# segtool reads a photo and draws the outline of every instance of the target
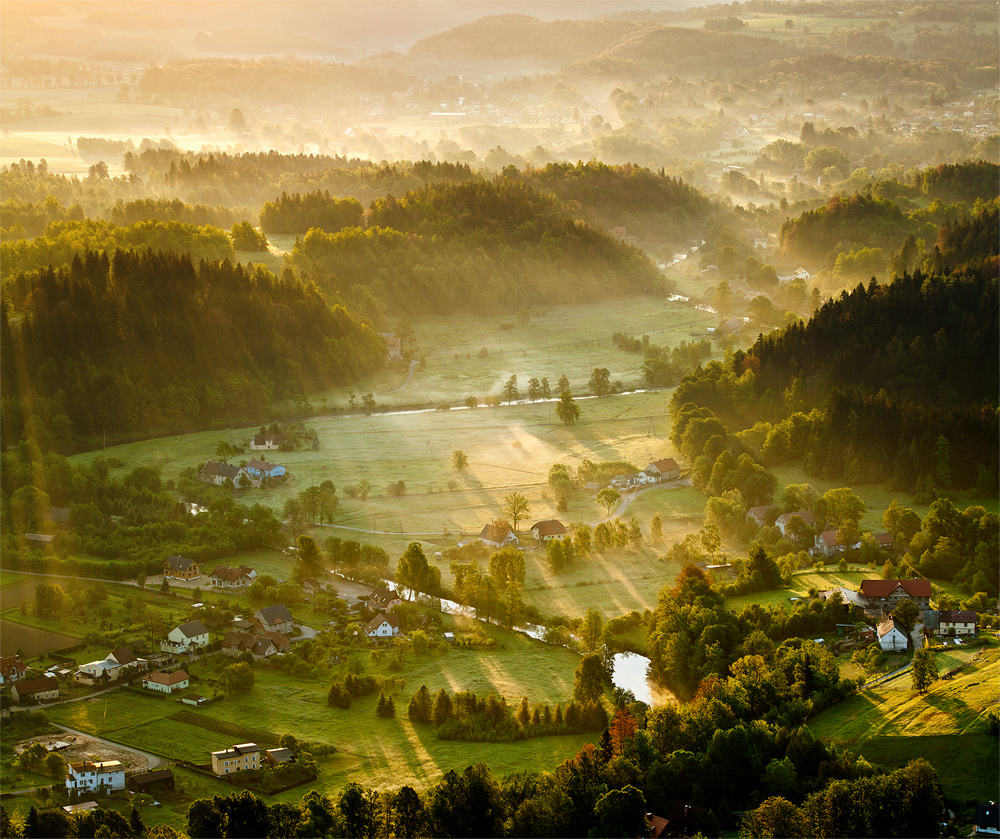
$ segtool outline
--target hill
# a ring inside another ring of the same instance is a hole
[[[331,309],[314,288],[225,262],[194,265],[189,257],[165,253],[116,251],[113,256],[90,251],[67,267],[46,269],[18,278],[29,286],[23,322],[10,324],[6,300],[0,322],[4,389],[3,438],[5,445],[18,442],[25,430],[43,447],[65,451],[106,430],[117,432],[175,431],[258,410],[263,403],[350,379],[383,364],[384,344],[373,331],[340,307]]]

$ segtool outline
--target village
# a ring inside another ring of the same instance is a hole
[[[448,602],[387,580],[373,587],[348,579],[341,568],[280,581],[244,564],[206,563],[172,554],[163,560],[162,574],[144,581],[151,591],[168,592],[184,615],[158,639],[132,632],[131,643],[109,650],[103,658],[85,662],[66,655],[48,667],[19,654],[0,659],[4,716],[103,698],[107,716],[114,716],[116,704],[107,696],[144,694],[209,715],[201,722],[210,730],[214,710],[253,684],[253,671],[264,667],[279,680],[295,681],[296,661],[329,637],[345,657],[362,645],[402,656],[416,645],[451,645],[483,642],[482,631],[472,629],[479,610],[450,604],[465,616],[461,625],[440,622]],[[106,760],[79,754],[89,741],[84,730],[69,734],[32,736],[16,744],[16,766],[63,767],[64,777],[51,787],[69,812],[92,808],[109,795],[174,795],[174,769],[230,782],[240,772],[246,784],[256,775],[272,778],[271,782],[255,781],[251,788],[278,791],[314,781],[322,770],[310,753],[302,766],[295,736],[272,736],[270,743],[234,742],[217,749],[207,742],[200,759],[187,748],[185,760],[156,759],[156,767],[127,768],[123,761],[137,756],[126,746]],[[935,608],[931,583],[925,579],[887,579],[862,575],[858,586],[836,585],[804,595],[821,601],[835,598],[847,606],[852,620],[837,625],[834,636],[813,639],[844,660],[865,661],[871,648],[882,651],[886,672],[869,675],[873,685],[911,666],[913,652],[926,645],[941,648],[978,640],[977,614],[973,611]],[[498,513],[477,534],[455,536],[455,551],[472,550],[484,557],[501,550],[538,551],[573,540],[572,526],[557,519],[542,519],[520,531]],[[856,572],[842,556],[856,557],[860,544],[843,544],[836,529],[816,532],[817,518],[806,508],[779,514],[778,504],[751,507],[745,518],[757,527],[773,527],[794,543],[812,538],[808,550],[821,564],[840,561],[840,570]],[[642,471],[618,474],[582,487],[606,506],[610,520],[626,511],[644,489],[683,482],[686,472],[674,457],[655,459]],[[241,468],[210,460],[198,472],[200,479],[235,493],[247,483],[285,478],[285,467],[254,459]],[[250,591],[296,592],[292,608],[281,601],[253,607]],[[280,433],[254,435],[248,447],[273,451],[285,442]],[[704,563],[704,570],[722,583],[733,578],[733,565]],[[880,549],[892,552],[892,535],[878,531],[871,535]],[[575,633],[548,639],[579,651],[580,639]],[[70,753],[67,738],[80,737],[80,745]]]

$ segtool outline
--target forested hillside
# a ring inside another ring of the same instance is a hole
[[[41,445],[65,451],[103,432],[171,432],[198,427],[211,421],[251,415],[272,400],[347,381],[382,365],[385,345],[374,332],[342,308],[330,308],[314,287],[224,262],[194,264],[189,257],[166,253],[117,251],[112,255],[90,251],[67,267],[42,270],[18,277],[15,284],[28,286],[22,322],[11,324],[5,299],[2,323],[4,395],[2,433],[5,444],[17,442],[25,431]]]
[[[638,250],[569,217],[559,203],[514,178],[499,177],[494,180],[443,184],[375,202],[365,214],[366,229],[348,228],[331,235],[315,229],[296,243],[287,263],[305,281],[312,282],[372,316],[383,307],[414,312],[512,312],[524,306],[596,299],[618,294],[657,292],[664,283],[647,257]]]

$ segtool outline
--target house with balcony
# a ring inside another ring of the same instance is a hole
[[[208,630],[200,620],[194,620],[178,626],[171,630],[167,639],[160,644],[161,651],[175,654],[195,652],[208,646],[210,642]]]
[[[113,791],[124,790],[126,785],[125,774],[125,769],[122,763],[116,760],[96,762],[88,761],[67,764],[66,791],[74,791],[78,793],[96,791]]]

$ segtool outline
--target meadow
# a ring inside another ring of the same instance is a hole
[[[996,686],[1000,670],[996,645],[991,643],[968,667],[949,679],[936,681],[925,696],[912,690],[909,672],[848,699],[820,713],[808,725],[816,737],[835,740],[857,750],[871,761],[895,768],[917,758],[925,758],[938,770],[944,794],[958,804],[972,798],[993,799],[1000,784],[1000,756],[996,737],[986,733],[986,711],[997,706]],[[939,673],[944,673],[963,658],[973,656],[970,650],[949,651],[936,656]]]
[[[434,694],[440,689],[498,693],[513,705],[525,694],[530,701],[554,704],[572,699],[574,672],[580,657],[565,648],[552,646],[492,625],[483,630],[497,642],[495,648],[441,647],[424,655],[405,653],[399,665],[374,662],[367,644],[351,651],[368,672],[402,676],[405,684],[394,696],[397,717],[387,720],[375,716],[376,696],[353,700],[350,710],[329,707],[326,700],[330,682],[290,677],[274,670],[257,667],[257,682],[250,692],[198,709],[188,709],[175,701],[120,691],[110,700],[100,698],[54,707],[47,712],[53,721],[173,759],[206,762],[209,751],[230,745],[234,736],[212,728],[211,721],[240,726],[248,724],[276,735],[290,733],[302,740],[335,745],[338,753],[322,760],[319,788],[332,793],[350,779],[384,789],[406,783],[421,787],[432,784],[451,768],[459,769],[483,760],[497,773],[551,768],[594,738],[590,735],[573,735],[502,744],[438,741],[431,726],[413,725],[406,717],[406,703],[422,683]],[[196,662],[191,669],[197,680],[191,687],[207,695],[214,692],[219,670],[232,662],[227,657],[215,656]],[[182,709],[206,718],[207,728],[169,719]],[[474,623],[462,617],[444,616],[445,628],[469,631]]]

